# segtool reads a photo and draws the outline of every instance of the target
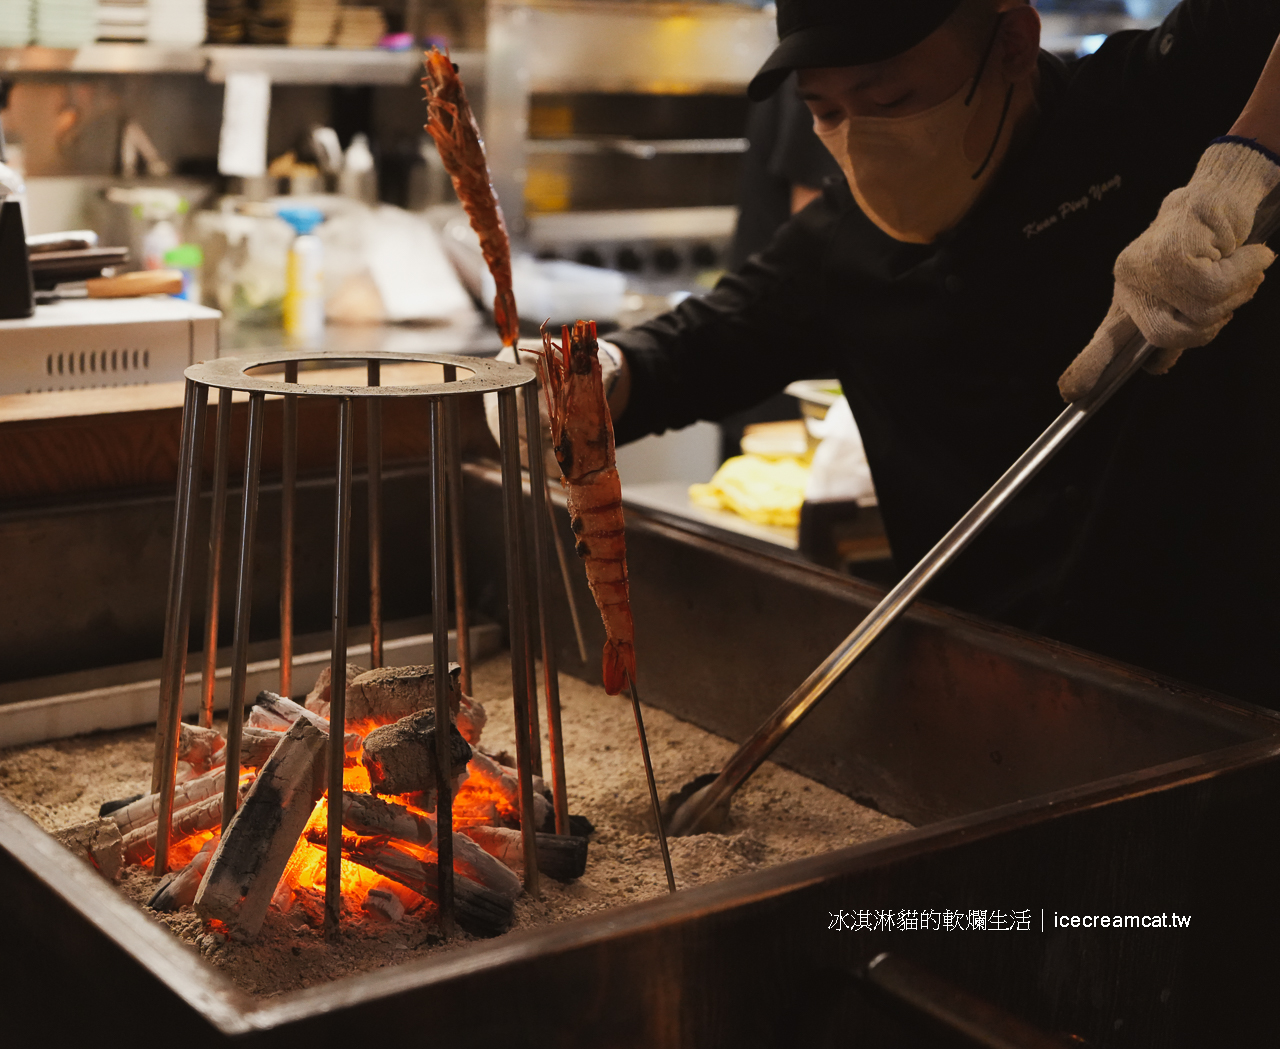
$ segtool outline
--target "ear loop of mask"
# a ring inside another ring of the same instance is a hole
[[[987,153],[977,170],[971,175],[971,181],[980,178],[992,160],[1001,137],[1011,106],[1015,86],[1011,84],[1007,89],[998,126]],[[965,100],[965,107],[969,106],[975,96],[986,65],[994,48],[1005,12],[999,12],[997,18],[973,81],[973,85]]]

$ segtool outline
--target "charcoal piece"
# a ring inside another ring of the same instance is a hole
[[[114,880],[124,863],[124,851],[122,835],[116,823],[111,818],[99,818],[55,832],[54,837],[110,880]]]
[[[481,751],[475,750],[468,765],[469,776],[478,784],[500,795],[511,809],[516,819],[520,818],[519,782],[516,771],[502,765]],[[552,805],[545,796],[535,790],[533,797],[535,820],[535,829],[554,828],[554,814]]]
[[[304,703],[307,709],[319,714],[327,719],[331,697],[330,681],[331,677],[331,670],[328,663],[320,671],[315,684],[308,694]],[[345,675],[349,690],[350,683],[357,677],[368,672],[366,669],[356,664],[348,663],[345,669]]]
[[[438,904],[437,864],[431,859],[424,859],[401,850],[388,841],[367,840],[343,851],[344,857],[406,887]],[[512,922],[514,910],[512,901],[471,879],[455,872],[454,881],[454,909],[457,922],[465,931],[477,936],[495,936],[506,930]],[[307,831],[307,840],[323,848],[327,839],[324,828],[315,827]]]
[[[328,736],[330,730],[329,719],[287,698],[268,690],[262,690],[257,696],[250,712],[250,723],[264,729],[285,732],[300,720],[308,720]],[[362,747],[362,739],[357,733],[344,733],[344,767],[352,767],[357,763]]]
[[[345,714],[348,721],[372,720],[383,723],[393,722],[423,710],[434,709],[435,697],[434,668],[429,666],[406,666],[402,667],[385,667],[365,672],[352,680],[348,688]],[[460,705],[460,664],[449,663],[450,711],[456,715]]]
[[[187,865],[159,886],[147,903],[147,907],[160,912],[172,912],[193,903],[198,889],[218,844],[218,839],[214,837],[207,841]]]
[[[180,727],[180,733],[177,754],[178,760],[188,762],[198,773],[202,773],[223,762],[222,752],[225,745],[225,740],[222,734],[213,729],[183,723]]]
[[[224,768],[217,768],[201,776],[178,784],[174,792],[172,811],[176,814],[179,810],[213,796],[222,796],[224,780]],[[140,827],[156,824],[160,803],[160,793],[142,795],[135,800],[110,812],[109,816],[118,826],[122,834],[126,835]]]
[[[365,738],[362,761],[369,774],[373,793],[396,795],[417,792],[432,794],[436,785],[435,740],[435,710],[424,710],[374,730]],[[472,756],[471,748],[454,725],[448,726],[452,766],[449,772],[450,779],[463,773]]]
[[[582,815],[570,813],[569,818],[569,834],[578,837],[587,838],[595,832],[595,827],[588,817]]]
[[[372,889],[367,894],[361,906],[362,910],[368,913],[384,919],[392,923],[399,921],[406,914],[404,905],[396,895],[388,890]]]
[[[99,809],[98,816],[102,818],[141,799],[144,795],[139,793],[120,799],[103,802]]]
[[[223,834],[195,900],[195,908],[202,918],[222,920],[237,938],[252,940],[259,930],[279,880],[315,806],[325,789],[328,736],[308,720],[298,719],[263,768]]]
[[[570,881],[582,876],[585,870],[589,843],[584,837],[538,832],[535,837],[536,860],[540,872],[559,881]],[[505,827],[471,826],[459,830],[477,845],[512,869],[517,875],[524,875],[524,862],[522,834],[519,830]]]

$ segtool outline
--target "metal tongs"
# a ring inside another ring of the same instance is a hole
[[[713,781],[687,798],[669,817],[668,832],[675,837],[715,829],[727,814],[729,799],[878,638],[915,600],[928,583],[955,559],[1021,489],[1140,367],[1155,348],[1138,332],[1122,347],[1087,394],[1070,404],[1008,470],[892,590],[736,752]],[[1263,243],[1280,225],[1280,188],[1275,189],[1259,206],[1248,244]]]

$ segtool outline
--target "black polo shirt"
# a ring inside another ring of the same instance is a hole
[[[1165,194],[1188,181],[1203,150],[1237,118],[1280,31],[1280,5],[1272,0],[1186,0],[1156,31],[1116,34],[1093,56],[1067,63],[1042,55],[1039,119],[963,224],[930,246],[907,245],[891,240],[862,215],[842,179],[780,230],[771,245],[709,294],[615,338],[633,372],[631,399],[616,428],[619,442],[743,410],[799,377],[838,375],[862,431],[895,559],[903,571],[916,562],[1062,410],[1056,378],[1088,341],[1110,305],[1114,257],[1151,222]],[[1280,276],[1274,276],[1210,347],[1188,352],[1168,376],[1138,375],[932,586],[929,597],[1244,698],[1280,706],[1280,693],[1271,683],[1270,653],[1280,626],[1280,344]]]

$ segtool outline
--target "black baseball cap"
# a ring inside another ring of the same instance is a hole
[[[772,95],[791,72],[801,68],[853,66],[866,64],[897,56],[919,43],[937,29],[960,4],[962,0],[777,0],[777,25],[780,42],[748,86],[748,96],[758,102]]]

